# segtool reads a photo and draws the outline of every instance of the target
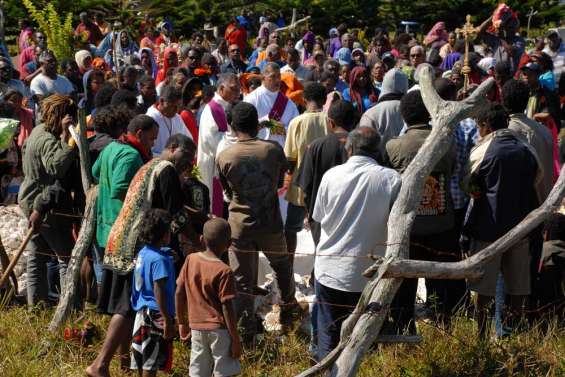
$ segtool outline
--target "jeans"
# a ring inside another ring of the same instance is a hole
[[[341,327],[345,319],[352,313],[360,298],[362,292],[350,292],[337,290],[323,285],[316,280],[315,287],[317,306],[317,361],[321,360],[338,345],[340,338]],[[347,305],[352,307],[338,306],[334,306],[330,304]]]
[[[100,285],[102,281],[102,266],[104,254],[104,248],[101,247],[94,241],[91,247],[91,251],[93,263],[93,268],[96,280],[97,285]]]
[[[60,286],[64,288],[67,266],[72,249],[74,245],[74,240],[72,236],[72,222],[64,218],[58,218],[48,215],[37,233],[32,236],[26,248],[27,254],[27,299],[28,305],[33,306],[39,302],[48,300],[48,261],[49,263],[54,255],[58,258],[59,266]]]

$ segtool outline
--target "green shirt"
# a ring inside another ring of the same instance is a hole
[[[110,230],[116,219],[122,207],[130,183],[138,170],[143,164],[142,158],[137,150],[130,145],[114,141],[104,148],[95,163],[92,169],[93,178],[99,183],[99,190],[97,202],[97,227],[96,234],[98,245],[105,248]]]

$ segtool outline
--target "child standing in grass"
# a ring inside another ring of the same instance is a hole
[[[172,363],[172,340],[175,331],[173,318],[175,314],[174,300],[175,282],[175,273],[173,259],[169,248],[164,247],[170,243],[170,227],[172,218],[168,212],[161,209],[151,209],[143,221],[140,238],[144,245],[137,257],[133,278],[131,304],[136,313],[133,332],[132,346],[131,369],[138,370],[139,376],[147,377],[156,375],[158,370],[170,371]]]
[[[235,281],[230,267],[221,261],[221,256],[229,249],[231,237],[231,230],[229,225],[224,219],[216,218],[206,222],[203,229],[202,241],[207,250],[188,255],[177,280],[176,303],[180,337],[185,341],[191,338],[191,356],[189,373],[191,377],[216,377],[233,376],[240,373],[239,358],[241,354],[241,345],[236,326],[235,310],[232,303],[236,295]]]

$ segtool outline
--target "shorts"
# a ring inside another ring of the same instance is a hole
[[[191,354],[189,372],[190,377],[210,376],[221,377],[233,376],[241,373],[240,361],[231,357],[231,337],[227,329],[217,329],[215,330],[191,330]]]
[[[304,219],[306,215],[306,208],[302,206],[298,206],[293,204],[289,202],[287,209],[287,215],[285,225],[285,232],[292,232],[296,233],[300,232],[303,228],[304,223]]]
[[[133,318],[136,312],[131,308],[131,300],[133,272],[131,272],[124,274],[120,274],[113,270],[104,268],[102,270],[102,277],[100,287],[100,294],[97,303],[97,312],[110,315],[119,314],[125,317]]]
[[[165,340],[163,337],[164,330],[163,325],[164,320],[160,312],[148,308],[144,308],[136,313],[133,331],[131,351],[131,369],[136,370],[156,371],[161,370],[167,372],[172,368],[173,345],[172,341]]]
[[[499,272],[501,271],[504,281],[505,293],[511,295],[529,295],[531,290],[530,281],[530,264],[529,241],[524,239],[509,249],[504,254],[499,254],[487,263],[484,268],[484,275],[478,281],[472,282],[468,282],[469,289],[476,292],[481,295],[494,297],[496,293],[496,285]],[[488,242],[472,239],[470,246],[470,255],[475,254],[491,244],[491,242]]]

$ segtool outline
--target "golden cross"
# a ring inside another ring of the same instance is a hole
[[[471,16],[467,14],[466,18],[466,22],[463,27],[464,28],[459,28],[454,31],[458,34],[463,34],[465,41],[465,48],[464,63],[463,67],[462,72],[465,78],[464,83],[464,91],[466,92],[468,88],[469,82],[469,74],[471,73],[471,69],[469,65],[469,45],[471,37],[477,32],[475,27],[471,24]]]

